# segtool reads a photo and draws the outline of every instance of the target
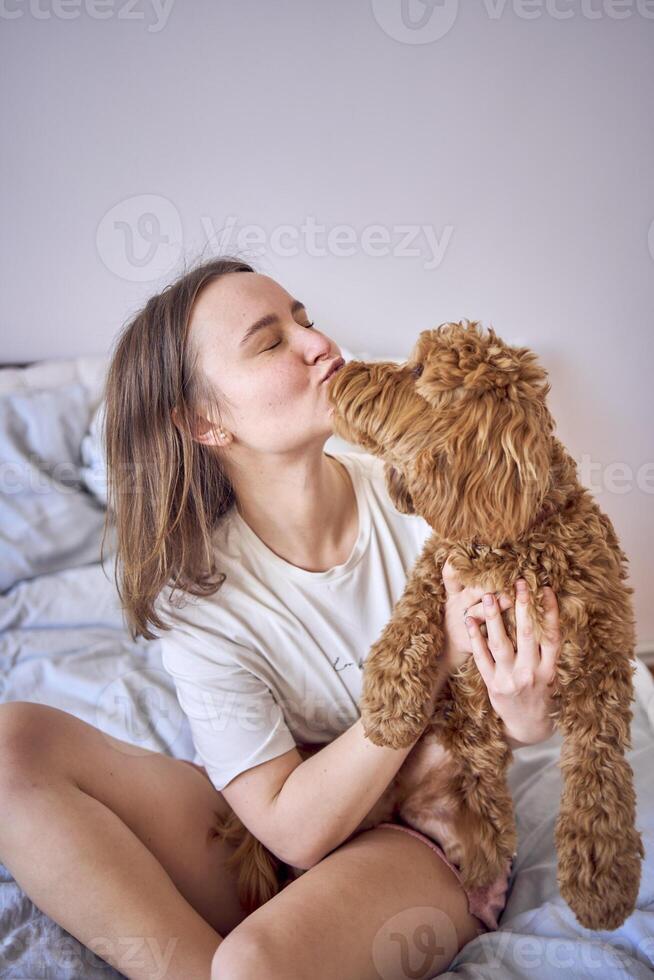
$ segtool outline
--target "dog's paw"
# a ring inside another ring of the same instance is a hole
[[[575,842],[575,851],[561,850],[564,840],[569,847],[571,840],[562,827],[556,833],[559,856],[557,876],[560,892],[581,925],[593,931],[615,930],[620,927],[635,909],[639,890],[641,875],[641,863],[644,853],[641,836],[633,828],[618,842],[601,836],[595,841],[587,832]]]
[[[619,928],[634,911],[639,887],[639,877],[618,880],[615,875],[597,876],[591,887],[585,887],[577,880],[559,881],[559,888],[562,896],[573,912],[580,925],[594,931],[612,931]]]

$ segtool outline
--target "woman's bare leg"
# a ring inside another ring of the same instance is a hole
[[[452,870],[426,845],[411,835],[380,827],[365,831],[339,847],[245,919],[220,943],[213,961],[211,980],[251,980],[262,976],[269,980],[384,980],[429,980],[443,972],[463,945],[485,931],[483,923],[468,911],[466,895]]]
[[[132,980],[209,980],[213,956],[223,937],[214,926],[224,922],[232,927],[245,917],[236,905],[235,882],[220,871],[227,853],[221,841],[211,840],[210,822],[220,795],[202,775],[189,766],[161,754],[142,750],[136,755],[129,754],[127,745],[59,709],[18,702],[0,706],[0,858],[22,889],[39,908],[91,950]]]

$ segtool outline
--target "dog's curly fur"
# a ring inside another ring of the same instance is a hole
[[[506,776],[512,753],[473,657],[443,680],[444,563],[449,556],[462,584],[513,595],[517,578],[527,579],[538,640],[544,633],[543,587],[551,586],[558,599],[562,646],[552,683],[554,721],[564,738],[560,763],[565,783],[555,831],[560,892],[582,925],[593,930],[616,930],[636,906],[644,848],[635,824],[636,804],[632,771],[626,759],[632,715],[635,626],[626,559],[610,521],[578,480],[576,465],[554,433],[554,423],[546,405],[547,375],[530,349],[506,345],[491,328],[485,333],[477,321],[460,321],[421,332],[407,363],[350,361],[331,377],[329,391],[336,434],[383,459],[389,495],[400,512],[420,514],[433,529],[385,628],[364,662],[361,710],[366,735],[376,744],[399,748],[410,744],[423,732],[380,802],[356,831],[394,817],[438,841],[470,887],[486,885],[506,870],[517,850],[513,807]],[[255,908],[291,880],[279,869],[277,860],[231,815],[232,840],[241,842],[233,860],[238,863],[244,907]],[[503,614],[507,633],[516,645],[515,616],[512,606]],[[436,683],[443,683],[431,718],[428,710]]]

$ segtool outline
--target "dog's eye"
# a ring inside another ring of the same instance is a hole
[[[422,375],[424,367],[422,364],[418,364],[412,369],[411,373],[413,377],[417,379]]]

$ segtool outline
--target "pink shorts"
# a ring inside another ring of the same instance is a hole
[[[506,871],[488,885],[472,889],[466,889],[463,883],[459,868],[448,859],[441,847],[425,835],[403,824],[387,822],[382,822],[376,826],[393,828],[408,833],[422,841],[436,853],[453,872],[463,888],[467,899],[469,912],[481,920],[488,930],[496,930],[498,926],[498,919],[506,904],[508,885],[512,867],[512,862],[508,860]]]
[[[441,847],[425,835],[403,824],[387,822],[381,822],[377,827],[390,827],[412,835],[422,841],[436,853],[453,872],[464,889],[467,899],[469,912],[480,920],[489,931],[498,929],[498,918],[506,904],[508,886],[512,865],[511,861],[507,863],[506,873],[501,875],[492,883],[484,887],[473,889],[466,889],[463,883],[459,868],[449,861]],[[211,781],[204,767],[189,760],[181,760],[191,765]],[[305,872],[301,869],[289,868],[292,877],[298,877]]]

